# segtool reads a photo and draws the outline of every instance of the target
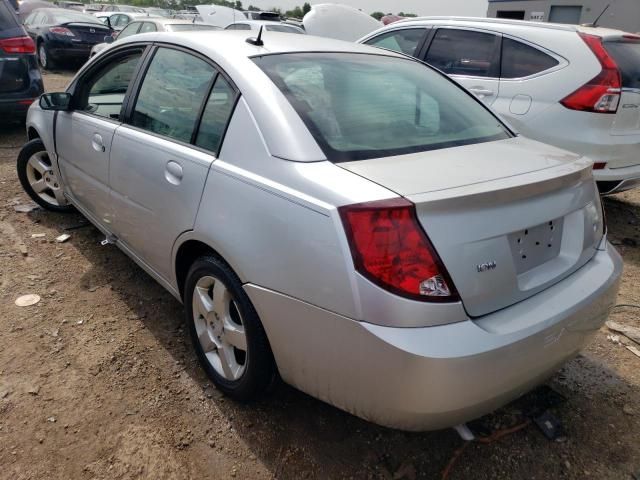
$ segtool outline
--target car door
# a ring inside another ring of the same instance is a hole
[[[113,143],[110,172],[111,200],[114,210],[114,232],[120,244],[136,258],[165,279],[172,277],[171,252],[176,238],[182,233],[193,228],[198,207],[210,165],[216,158],[221,132],[217,136],[211,133],[211,110],[226,120],[235,102],[235,91],[231,94],[220,93],[221,85],[231,85],[206,59],[178,48],[158,47],[150,60],[144,77],[141,81],[135,102],[130,106],[126,123],[116,131]]]
[[[58,113],[56,124],[56,143],[60,170],[65,186],[65,191],[86,215],[87,215],[110,231],[109,158],[114,133],[120,124],[122,105],[144,51],[145,46],[135,46],[115,51],[106,56],[75,81],[73,89],[72,110]]]
[[[500,35],[489,32],[472,29],[448,27],[437,28],[425,55],[424,60],[431,65],[441,70],[469,90],[487,105],[492,105],[498,97],[500,85],[499,79],[500,59]]]

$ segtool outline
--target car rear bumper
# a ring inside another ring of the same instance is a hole
[[[607,167],[603,169],[595,170],[593,172],[594,177],[598,184],[601,194],[609,194],[618,193],[640,186],[640,165],[618,168],[611,168]]]
[[[520,303],[481,318],[440,326],[417,328],[386,327],[352,320],[281,294],[251,284],[244,286],[263,321],[282,379],[303,391],[365,419],[386,426],[408,430],[431,430],[452,426],[486,414],[523,394],[547,378],[567,360],[576,354],[588,339],[603,323],[616,299],[622,268],[622,260],[614,248],[609,245],[576,273],[552,287]]]

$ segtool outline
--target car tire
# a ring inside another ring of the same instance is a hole
[[[43,142],[39,139],[35,139],[28,142],[20,151],[17,161],[17,172],[19,180],[27,194],[39,205],[45,209],[56,212],[65,213],[74,211],[73,206],[69,204],[63,194],[63,189],[54,170]]]
[[[38,62],[43,70],[51,70],[55,68],[55,64],[51,57],[44,41],[38,42],[37,56]]]
[[[202,256],[192,264],[186,279],[184,293],[184,304],[189,333],[200,364],[217,388],[233,399],[244,402],[256,399],[269,387],[275,377],[275,365],[268,339],[257,313],[237,276],[225,262],[213,256]]]

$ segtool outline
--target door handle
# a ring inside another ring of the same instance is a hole
[[[468,89],[470,90],[469,91],[476,95],[480,97],[489,97],[494,95],[494,91],[481,87],[472,87]]]
[[[165,179],[170,183],[174,185],[179,185],[183,177],[183,169],[181,165],[175,161],[171,160],[171,161],[167,162],[165,172]]]
[[[92,140],[92,145],[93,149],[99,152],[105,152],[106,148],[104,145],[103,140],[100,134],[97,133],[93,135]]]

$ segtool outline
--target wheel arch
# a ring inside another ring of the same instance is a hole
[[[174,250],[174,262],[173,260],[176,286],[182,300],[184,297],[184,288],[189,270],[191,266],[197,258],[207,255],[213,256],[222,261],[244,282],[243,278],[239,271],[235,269],[225,256],[217,249],[212,246],[210,242],[195,235],[194,232],[188,232],[177,240]]]
[[[41,139],[41,136],[34,126],[29,126],[27,130],[27,134],[28,140],[29,141],[36,139]]]

